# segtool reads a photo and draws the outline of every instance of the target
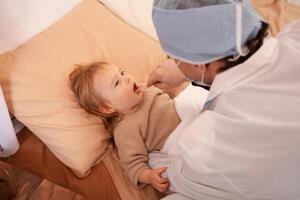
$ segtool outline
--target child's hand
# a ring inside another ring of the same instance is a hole
[[[166,191],[168,188],[170,184],[168,179],[161,176],[161,174],[165,172],[168,169],[165,167],[161,167],[163,168],[155,169],[147,169],[142,172],[140,176],[140,181],[146,183],[152,184],[152,186],[160,192],[162,193]]]

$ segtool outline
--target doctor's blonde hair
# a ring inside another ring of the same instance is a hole
[[[118,113],[107,114],[100,111],[98,108],[105,105],[105,100],[101,97],[97,96],[94,90],[93,83],[94,77],[96,73],[100,70],[106,70],[109,64],[105,62],[96,62],[91,64],[83,65],[76,65],[76,68],[71,72],[69,76],[70,86],[71,89],[75,95],[77,101],[82,108],[88,113],[93,114],[102,119],[105,125],[106,129],[110,132],[113,130],[116,124],[120,117]]]

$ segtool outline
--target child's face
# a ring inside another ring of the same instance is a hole
[[[100,106],[99,109],[103,112],[108,113],[108,114],[113,112],[124,113],[131,110],[133,108],[139,103],[140,103],[143,97],[143,92],[132,77],[127,74],[123,73],[120,69],[113,65],[109,65],[102,70],[98,70],[94,77],[93,85],[96,95],[102,97],[106,102],[106,106]]]

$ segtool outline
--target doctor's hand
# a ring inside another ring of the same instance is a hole
[[[147,169],[143,171],[142,172],[139,179],[141,183],[142,182],[147,183],[152,185],[155,189],[162,193],[166,191],[169,188],[170,184],[168,179],[161,176],[167,169],[166,167],[161,167],[163,168],[153,169]]]
[[[173,59],[167,59],[167,60],[159,64],[157,68],[155,68],[149,76],[147,84],[147,87],[154,86],[161,89],[166,89],[173,88],[186,81],[186,79],[184,75],[176,65],[176,64]]]

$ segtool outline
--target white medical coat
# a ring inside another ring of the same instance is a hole
[[[182,158],[179,164],[174,163],[174,168],[180,169],[184,181],[180,181],[180,177],[173,178],[173,189],[193,199],[215,200],[220,199],[232,199],[239,200],[243,199],[268,200],[300,200],[300,194],[300,20],[287,26],[276,38],[272,37],[265,39],[263,46],[246,62],[217,75],[210,90],[206,107],[184,132],[179,140]],[[185,187],[183,182],[191,185],[195,187]]]

